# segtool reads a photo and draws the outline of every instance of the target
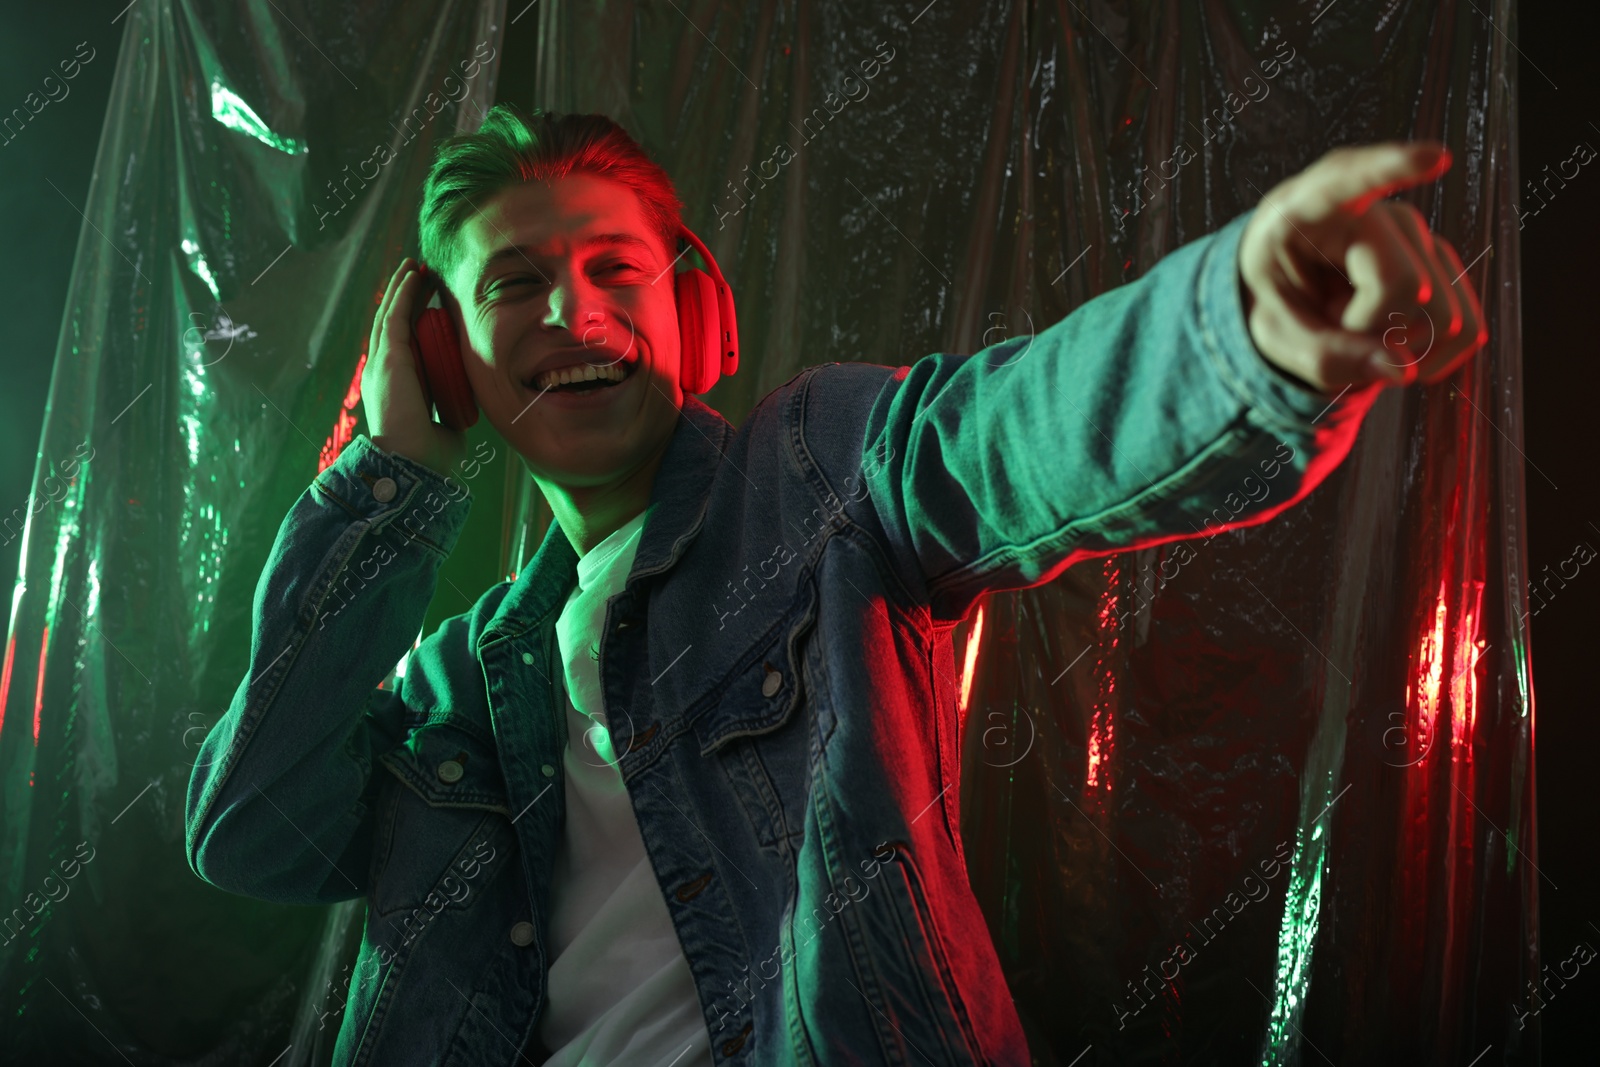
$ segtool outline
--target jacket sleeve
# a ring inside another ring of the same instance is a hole
[[[405,680],[393,692],[377,687],[412,645],[436,585],[439,566],[454,547],[470,509],[471,495],[462,483],[379,448],[361,434],[315,480],[286,515],[255,591],[249,668],[226,711],[201,744],[186,796],[186,853],[190,866],[202,879],[228,891],[280,903],[323,904],[363,896],[368,890],[375,802],[383,775],[374,773],[379,755],[403,743],[408,729]],[[439,660],[436,644],[466,640],[460,618],[449,620],[423,642],[412,662]]]
[[[1256,350],[1245,320],[1236,258],[1248,211],[1216,232],[1177,248],[1136,281],[1109,290],[1035,336],[1009,338],[970,356],[933,354],[897,371],[871,402],[863,445],[862,479],[901,568],[924,590],[937,618],[961,618],[987,590],[1024,588],[1050,580],[1079,559],[1263,522],[1305,497],[1344,458],[1380,386],[1370,385],[1330,397],[1277,370]]]

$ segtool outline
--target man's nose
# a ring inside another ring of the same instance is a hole
[[[604,310],[593,288],[567,279],[558,279],[550,286],[548,309],[542,321],[545,326],[582,334],[585,324],[594,322],[593,313]]]

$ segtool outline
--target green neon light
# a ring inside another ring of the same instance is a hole
[[[212,118],[227,127],[250,136],[271,147],[291,155],[305,154],[307,147],[302,143],[275,133],[261,120],[244,100],[214,79],[211,84]]]
[[[1325,844],[1312,847],[1297,834],[1296,852],[1291,862],[1291,873],[1280,931],[1272,1010],[1260,1067],[1273,1067],[1298,1061],[1298,1042],[1289,1037],[1292,1029],[1298,1036],[1298,1020],[1302,1015],[1307,996],[1313,947],[1319,925],[1321,880]],[[1309,879],[1303,874],[1308,863],[1312,871]],[[1308,850],[1316,854],[1307,858]]]
[[[214,299],[220,303],[220,293],[215,277],[204,258],[200,253],[200,246],[194,241],[186,237],[181,243],[181,247],[187,258],[191,271],[203,281],[207,286]]]

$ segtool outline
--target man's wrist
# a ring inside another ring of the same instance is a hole
[[[440,466],[445,462],[438,457],[425,458],[417,454],[418,450],[400,443],[385,435],[369,435],[369,439],[374,446],[391,455],[399,457],[424,467],[441,477],[449,477],[451,472],[447,464]]]
[[[1310,394],[1332,399],[1336,394],[1328,390],[1322,389],[1281,367],[1263,354],[1257,348],[1257,355],[1275,374],[1288,383],[1301,389]]]
[[[1299,428],[1327,414],[1330,397],[1273,364],[1259,348],[1247,320],[1254,311],[1253,295],[1243,281],[1238,259],[1243,233],[1255,216],[1254,208],[1237,216],[1209,238],[1197,281],[1196,306],[1201,347],[1232,394],[1265,424]],[[1269,372],[1263,364],[1274,367]]]

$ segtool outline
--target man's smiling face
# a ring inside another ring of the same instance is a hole
[[[661,456],[672,434],[682,403],[672,255],[646,219],[637,195],[621,182],[586,174],[573,174],[547,184],[535,181],[509,187],[482,204],[461,229],[462,256],[448,282],[466,328],[463,349],[468,377],[479,406],[489,421],[522,457],[536,479],[567,488],[600,487],[625,479]],[[551,382],[592,375],[596,383],[578,390]]]

